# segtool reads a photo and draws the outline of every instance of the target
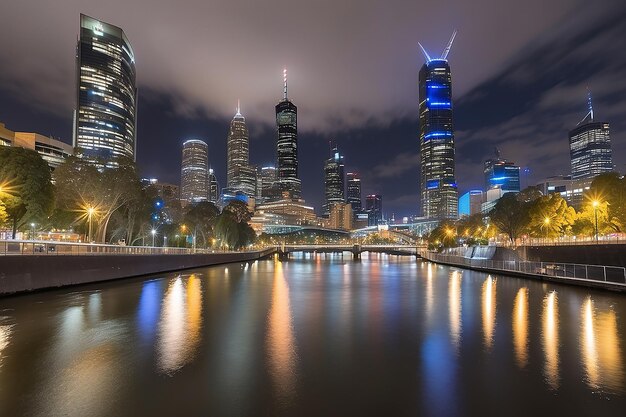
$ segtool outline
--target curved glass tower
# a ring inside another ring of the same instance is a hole
[[[422,215],[427,218],[435,219],[458,218],[458,193],[455,175],[455,158],[452,100],[452,88],[451,73],[447,58],[451,46],[455,36],[455,32],[440,59],[433,59],[423,50],[426,60],[419,73],[419,114],[420,136],[421,188],[421,199]]]
[[[135,159],[136,149],[136,121],[137,99],[135,60],[132,48],[122,29],[82,14],[80,18],[80,35],[77,46],[77,104],[74,116],[74,146],[82,149],[84,156],[90,159],[99,159],[105,163],[112,158],[123,156]]]
[[[298,176],[297,123],[297,108],[287,97],[287,87],[286,68],[284,71],[284,93],[283,100],[276,105],[276,117],[278,137],[277,142],[277,186],[280,193],[288,193],[290,198],[297,199],[301,198],[301,182]]]

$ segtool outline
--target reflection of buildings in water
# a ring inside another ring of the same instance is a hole
[[[620,343],[617,327],[617,318],[614,310],[609,309],[603,312],[597,312],[593,301],[589,296],[581,307],[581,325],[580,344],[582,361],[584,366],[587,384],[593,389],[605,389],[613,391],[620,391],[624,384],[624,373]]]
[[[5,324],[0,326],[0,370],[3,363],[3,351],[7,348],[10,343],[11,337],[13,331],[12,330],[14,325]]]
[[[513,340],[517,364],[520,368],[524,368],[528,363],[528,288],[524,287],[519,289],[514,301],[513,313],[512,316]]]
[[[454,271],[450,274],[449,285],[449,311],[450,333],[451,340],[458,354],[459,349],[462,329],[462,320],[461,311],[462,307],[461,302],[461,273],[458,271]]]
[[[427,322],[430,323],[432,315],[434,300],[433,278],[435,265],[431,263],[429,263],[427,268],[426,287],[425,295],[426,299],[426,310]]]
[[[186,282],[187,288],[185,293],[183,281],[180,276],[171,282],[165,294],[159,324],[159,338],[157,346],[158,354],[158,367],[162,372],[170,374],[178,370],[193,359],[200,341],[200,330],[202,322],[201,314],[202,306],[202,293],[199,279],[192,274]]]
[[[294,393],[295,385],[296,348],[292,325],[292,317],[289,298],[289,289],[288,284],[284,276],[281,262],[274,262],[275,269],[272,293],[272,302],[270,311],[268,317],[268,328],[267,345],[271,372],[276,386],[281,396],[286,397],[290,397]]]
[[[559,385],[559,331],[558,300],[556,291],[553,291],[545,296],[543,304],[542,323],[543,321],[543,348],[545,356],[544,374],[548,385],[553,389],[558,389]]]
[[[482,295],[481,299],[482,305],[482,319],[484,340],[485,348],[488,350],[492,349],[493,343],[496,319],[496,280],[489,275],[484,282],[481,291]]]

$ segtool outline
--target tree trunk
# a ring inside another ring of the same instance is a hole
[[[13,221],[12,234],[12,238],[14,241],[16,237],[17,225],[17,220],[14,216]]]

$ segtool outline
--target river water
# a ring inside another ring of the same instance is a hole
[[[268,260],[200,269],[0,299],[0,416],[404,416],[427,415],[435,416],[626,415],[626,295],[488,274],[431,264],[406,257],[364,254],[362,261],[353,261],[349,255],[297,255],[286,262]]]

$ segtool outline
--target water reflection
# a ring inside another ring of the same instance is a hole
[[[186,294],[183,281],[180,276],[171,282],[164,296],[163,306],[159,323],[158,358],[157,365],[160,371],[170,375],[181,368],[193,359],[200,341],[201,316],[202,304],[202,293],[199,279],[193,275],[186,280],[187,288]]]
[[[435,265],[431,263],[428,263],[427,272],[426,291],[425,295],[426,299],[426,313],[428,322],[430,323],[431,319],[434,301],[433,286],[433,272]]]
[[[496,319],[496,280],[489,275],[485,280],[482,286],[482,297],[481,295],[482,310],[483,337],[485,348],[489,351],[493,345],[494,334]]]
[[[294,393],[296,353],[295,342],[292,325],[292,316],[289,298],[289,287],[283,273],[283,266],[281,262],[275,262],[271,307],[268,318],[268,326],[267,345],[271,372],[274,383],[278,390],[280,396],[284,399],[291,397]]]
[[[615,312],[610,309],[604,312],[597,313],[592,298],[588,297],[581,308],[581,327],[580,344],[582,360],[584,367],[587,384],[593,389],[606,389],[610,391],[618,391],[624,384],[624,377],[620,341],[617,329],[617,320]]]
[[[461,301],[461,273],[455,270],[450,274],[449,285],[449,311],[450,333],[451,340],[457,353],[458,353],[460,347],[461,331],[462,331],[461,310],[462,306]]]
[[[519,289],[515,298],[514,302],[512,318],[513,338],[516,360],[517,363],[520,368],[524,368],[528,363],[528,288],[524,287]]]
[[[0,325],[0,369],[3,364],[3,351],[10,343],[13,325]]]
[[[547,382],[550,388],[555,390],[559,388],[559,331],[558,300],[556,291],[553,291],[545,296],[543,303],[543,311],[542,315],[543,329],[542,339],[544,352],[545,356],[544,373]]]

